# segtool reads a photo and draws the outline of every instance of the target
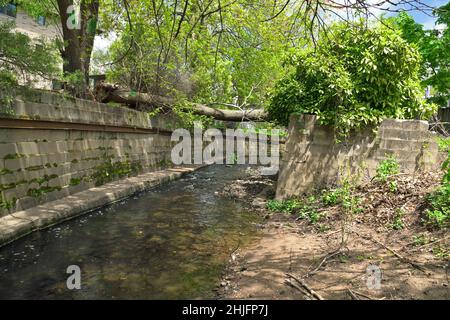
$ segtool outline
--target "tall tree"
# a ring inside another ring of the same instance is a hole
[[[81,0],[79,4],[79,13],[77,18],[77,12],[73,0],[57,0],[60,17],[64,43],[63,44],[62,56],[65,62],[64,67],[64,72],[67,73],[81,72],[86,85],[88,84],[91,55],[97,28],[97,24],[99,8],[99,0]]]
[[[416,23],[412,17],[405,12],[400,13],[398,16],[392,19],[395,25],[401,30],[402,36],[405,40],[417,47],[423,59],[422,76],[424,86],[432,85],[433,95],[430,99],[440,105],[446,105],[450,97],[450,30],[448,27],[450,24],[450,2],[444,6],[437,8],[434,12],[437,17],[436,23],[444,26],[438,30],[425,30],[421,24]]]

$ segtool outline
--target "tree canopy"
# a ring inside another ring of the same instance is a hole
[[[434,101],[441,102],[448,96],[448,29],[438,34],[422,30],[405,12],[393,21],[385,20],[380,22],[389,26],[367,29],[374,19],[381,19],[373,14],[374,9],[395,12],[414,10],[430,12],[433,8],[419,1],[401,0],[393,1],[387,8],[384,1],[339,1],[317,0],[313,1],[233,0],[79,0],[79,14],[69,8],[76,3],[72,0],[16,0],[18,4],[32,16],[43,15],[61,30],[59,48],[64,64],[64,79],[70,83],[80,82],[83,93],[87,88],[94,38],[99,33],[113,35],[116,39],[107,52],[97,52],[93,55],[97,65],[104,66],[108,80],[125,88],[132,96],[140,93],[169,97],[173,100],[185,100],[215,108],[238,109],[269,108],[274,120],[284,124],[290,111],[316,112],[326,123],[338,118],[343,124],[376,122],[383,116],[415,117],[428,114],[432,107],[419,99],[420,84],[416,66],[424,79],[422,85],[431,84],[437,93]],[[448,5],[437,10],[438,22],[448,24]],[[406,44],[399,36],[418,49],[419,53]],[[362,42],[359,46],[353,43],[352,36]],[[400,29],[401,33],[391,32],[390,28]],[[317,69],[321,78],[311,75]],[[354,21],[364,20],[355,28]],[[426,63],[421,65],[420,55]],[[392,74],[382,74],[386,70]],[[326,112],[335,110],[336,114]],[[0,5],[7,1],[0,0]]]
[[[407,12],[402,12],[396,17],[392,19],[395,26],[401,30],[402,37],[409,43],[415,46],[420,53],[423,59],[421,74],[424,86],[432,86],[433,91],[430,100],[440,105],[446,105],[450,97],[450,30],[448,27],[450,23],[450,2],[434,11],[437,17],[436,23],[442,25],[442,30],[425,30],[421,24],[416,23],[412,17]]]

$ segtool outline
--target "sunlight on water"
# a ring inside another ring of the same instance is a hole
[[[245,174],[245,166],[226,167],[218,165],[208,167],[177,181],[88,214],[41,232],[37,232],[0,249],[0,298],[69,299],[153,299],[214,298],[214,289],[231,252],[239,245],[245,244],[256,236],[256,223],[260,220],[256,215],[245,210],[240,203],[221,197],[217,193],[233,179],[242,178]],[[78,265],[81,269],[81,290],[68,290],[66,286],[66,268],[70,265]]]

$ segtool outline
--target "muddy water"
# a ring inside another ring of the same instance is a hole
[[[216,194],[230,181],[245,176],[245,166],[226,167],[218,165],[208,167],[162,187],[138,195],[46,230],[32,234],[0,249],[0,298],[7,299],[158,299],[213,298],[215,287],[229,255],[238,245],[242,246],[257,235],[258,216],[244,209],[241,204]],[[66,283],[67,277],[66,270],[69,265],[78,265],[81,270],[81,290],[68,290]]]

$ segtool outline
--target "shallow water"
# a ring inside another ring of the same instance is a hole
[[[204,168],[179,180],[66,222],[46,230],[34,233],[0,249],[0,298],[5,299],[182,299],[213,298],[215,288],[230,254],[238,245],[242,246],[256,236],[259,219],[256,215],[244,209],[241,204],[216,194],[232,180],[244,177],[246,166],[231,166],[216,165]],[[81,290],[67,290],[66,281],[69,276],[66,272],[68,265],[78,265],[81,270]]]

